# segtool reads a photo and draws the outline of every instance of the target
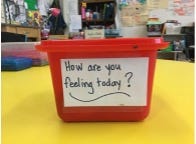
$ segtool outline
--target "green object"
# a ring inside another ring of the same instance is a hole
[[[166,49],[161,50],[161,51],[166,52],[171,52],[172,51],[172,47],[173,47],[171,43]]]
[[[37,0],[25,0],[26,4],[27,2],[28,10],[37,10]]]

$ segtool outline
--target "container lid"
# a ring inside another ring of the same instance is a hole
[[[116,51],[134,51],[151,50],[155,50],[167,48],[169,44],[168,42],[164,42],[163,38],[159,37],[155,37],[151,38],[145,37],[147,38],[124,38],[104,39],[96,39],[70,40],[72,39],[64,40],[46,40],[42,41],[40,45],[36,45],[36,48],[41,51],[50,52],[97,52]]]

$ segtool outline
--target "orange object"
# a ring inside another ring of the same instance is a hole
[[[36,46],[38,50],[47,52],[49,60],[55,96],[57,109],[59,116],[65,121],[139,121],[144,119],[148,115],[150,107],[152,89],[157,50],[168,47],[168,43],[164,42],[162,38],[119,38],[115,39],[104,39],[82,40],[50,40],[42,41],[41,44]]]

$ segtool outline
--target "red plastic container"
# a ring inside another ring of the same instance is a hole
[[[52,40],[42,41],[41,44],[36,46],[38,50],[47,52],[49,61],[53,84],[58,114],[62,120],[67,121],[139,121],[144,119],[148,115],[150,107],[152,89],[157,50],[168,47],[168,43],[164,42],[162,38],[119,38],[117,39],[75,40]]]

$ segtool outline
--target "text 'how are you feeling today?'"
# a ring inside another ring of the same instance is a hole
[[[64,102],[64,106],[89,106],[126,105],[138,105],[136,104],[142,105],[146,103],[145,100],[141,100],[141,97],[145,99],[147,76],[148,58],[107,58],[103,59],[61,59],[62,82],[63,88]],[[139,61],[140,65],[139,67],[137,66]],[[134,91],[138,90],[138,94]]]

